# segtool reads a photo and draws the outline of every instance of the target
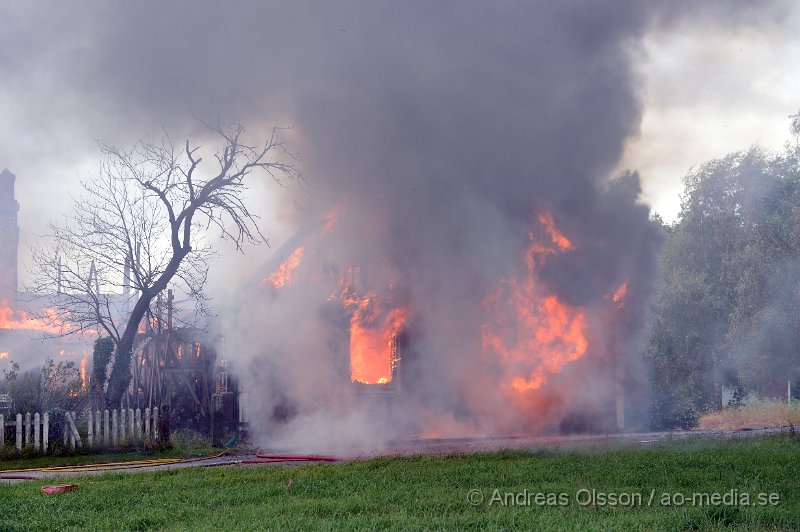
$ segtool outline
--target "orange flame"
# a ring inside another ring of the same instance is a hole
[[[360,296],[354,287],[354,280],[358,267],[341,272],[339,281],[340,287],[338,298],[343,309],[354,309],[350,321],[350,353],[351,381],[366,384],[386,384],[392,381],[394,371],[399,361],[397,350],[397,333],[405,324],[407,313],[407,307],[401,307],[385,310],[379,296],[373,292],[369,292],[364,296]]]
[[[396,351],[396,334],[406,321],[406,308],[396,308],[386,312],[382,311],[379,300],[374,294],[369,294],[358,301],[356,309],[351,318],[350,343],[351,381],[367,384],[385,384],[391,382],[394,370],[399,360]]]
[[[346,210],[346,204],[343,200],[323,214],[324,224],[320,234],[325,235],[329,235],[340,218]]]
[[[572,242],[561,233],[556,227],[553,219],[551,213],[544,213],[539,216],[538,220],[543,227],[546,234],[550,237],[553,244],[561,251],[574,249]]]
[[[564,303],[555,295],[547,293],[537,280],[536,269],[548,256],[574,248],[570,240],[557,230],[550,214],[544,214],[538,217],[544,232],[550,238],[550,243],[540,243],[532,235],[527,260],[528,271],[523,280],[509,279],[503,280],[500,287],[485,300],[485,305],[490,311],[490,319],[483,329],[483,343],[484,351],[503,361],[507,387],[518,392],[539,389],[548,382],[548,376],[558,373],[567,364],[582,357],[586,353],[589,344],[586,335],[587,322],[584,310]]]
[[[611,297],[612,301],[618,304],[619,309],[624,307],[624,299],[627,293],[627,282],[624,282],[619,286],[615,292]]]
[[[86,353],[84,351],[83,357],[80,364],[81,388],[82,392],[86,393],[87,387],[87,372],[88,362]]]
[[[44,309],[45,316],[42,318],[34,318],[24,311],[14,311],[5,301],[0,304],[0,329],[35,330],[53,334],[63,334],[69,329],[69,325],[59,319],[56,310],[51,308]]]
[[[296,249],[288,258],[281,263],[277,271],[270,274],[265,280],[268,283],[276,289],[279,289],[291,282],[293,272],[300,264],[304,251],[304,247],[302,246]]]
[[[8,359],[9,357],[9,352],[7,351],[1,351],[0,354],[0,359]]]
[[[158,331],[160,327],[164,327],[163,320],[164,319],[160,320],[157,315],[153,315],[148,318],[143,318],[137,327],[137,334],[145,334],[148,330],[148,324],[149,326],[149,330],[154,331]]]

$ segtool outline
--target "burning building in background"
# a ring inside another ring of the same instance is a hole
[[[186,320],[173,327],[173,290],[168,290],[165,298],[159,297],[151,319],[142,322],[135,344],[131,365],[132,378],[123,405],[135,408],[168,406],[170,423],[175,427],[187,427],[214,434],[216,442],[225,434],[239,429],[239,395],[237,378],[229,374],[224,358],[217,352],[222,344],[220,336],[186,325],[196,317],[180,314]],[[86,408],[103,409],[106,403],[101,383],[91,366],[93,342],[100,335],[99,325],[66,321],[58,310],[60,298],[70,295],[62,289],[61,264],[58,260],[57,286],[54,294],[39,294],[19,292],[17,282],[17,263],[18,239],[17,213],[19,206],[14,196],[14,175],[5,169],[0,175],[0,369],[9,370],[12,362],[19,364],[20,371],[37,371],[50,357],[55,363],[72,362],[81,380],[80,388],[70,392],[79,410]],[[128,281],[119,293],[101,293],[95,284],[96,291],[114,311],[113,319],[120,324],[126,317],[131,298],[136,296]]]
[[[211,435],[214,444],[225,443],[222,439],[238,433],[244,420],[240,410],[240,392],[236,375],[230,372],[230,368],[224,352],[224,337],[215,333],[182,324],[176,326],[173,322],[173,291],[168,289],[167,298],[158,298],[155,314],[147,324],[141,324],[132,359],[132,379],[123,402],[136,408],[168,407],[170,425],[175,428],[188,428]]]
[[[48,299],[18,292],[18,263],[19,229],[17,222],[19,204],[15,197],[15,175],[5,168],[0,175],[0,370],[10,371],[12,362],[18,364],[21,372],[36,370],[50,358],[57,364],[61,362],[71,362],[80,376],[81,388],[72,392],[77,395],[87,390],[89,379],[89,359],[91,352],[90,339],[68,336],[73,331],[70,324],[59,320],[54,309],[48,307]],[[6,399],[11,402],[10,394]]]

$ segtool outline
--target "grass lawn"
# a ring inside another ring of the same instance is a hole
[[[302,529],[504,529],[527,530],[572,529],[705,529],[724,528],[789,530],[800,528],[800,483],[797,479],[797,466],[800,462],[800,438],[791,433],[776,436],[730,440],[696,439],[663,442],[634,449],[540,450],[440,457],[427,456],[383,458],[360,462],[289,467],[200,468],[128,475],[120,474],[21,483],[11,486],[0,486],[0,530],[43,529],[121,530],[126,529]],[[691,506],[692,494],[734,494],[740,505]],[[46,497],[39,490],[44,483],[78,483],[79,491]],[[617,494],[620,503],[625,495],[639,493],[642,501],[628,506],[601,505],[601,494]],[[778,495],[778,504],[742,506],[743,493],[755,504],[759,493]],[[527,506],[491,501],[509,492],[532,502]],[[556,498],[567,498],[563,506],[536,505],[537,492]],[[676,492],[689,499],[682,505],[664,506],[664,496],[677,503]],[[597,504],[579,505],[575,498],[589,499],[595,489]],[[474,505],[467,498],[479,496],[469,490],[479,490],[484,500]]]

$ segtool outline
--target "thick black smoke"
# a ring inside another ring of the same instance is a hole
[[[571,240],[575,249],[551,259],[538,273],[545,288],[569,305],[587,307],[594,337],[587,357],[602,365],[614,351],[631,369],[643,326],[646,304],[653,288],[660,234],[639,202],[640,184],[634,173],[609,181],[627,140],[637,133],[641,112],[636,64],[641,36],[656,25],[680,22],[691,4],[631,1],[587,2],[404,1],[400,2],[154,2],[53,4],[36,12],[5,6],[12,30],[0,36],[0,56],[12,84],[30,73],[20,55],[49,66],[61,85],[49,85],[54,101],[73,107],[120,138],[157,122],[179,129],[190,112],[207,118],[219,113],[262,134],[271,125],[292,125],[290,137],[313,191],[292,191],[287,213],[298,227],[338,204],[347,206],[337,229],[318,247],[339,270],[356,263],[371,264],[369,283],[375,287],[398,286],[414,313],[410,351],[418,354],[413,374],[418,401],[435,414],[484,431],[555,425],[574,408],[606,396],[614,378],[584,368],[575,371],[583,380],[568,382],[570,390],[549,397],[555,413],[544,422],[530,424],[530,414],[510,408],[504,416],[486,415],[502,409],[502,397],[487,387],[493,382],[479,346],[485,296],[502,279],[522,276],[531,232],[539,230],[538,215],[550,211],[559,230]],[[331,408],[343,342],[324,304],[328,294],[311,283],[275,300],[254,295],[229,324],[241,365],[252,369],[246,382],[253,405],[263,412],[289,409],[277,417],[318,420]],[[598,309],[624,281],[629,282],[624,317],[603,324]],[[690,14],[725,23],[744,17],[735,2],[719,2]],[[365,424],[350,398],[337,418],[353,435]],[[38,25],[42,39],[26,37],[25,29]],[[414,417],[411,407],[400,417]]]

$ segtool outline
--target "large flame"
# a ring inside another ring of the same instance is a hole
[[[300,265],[304,252],[304,247],[300,246],[285,260],[280,265],[277,271],[270,273],[268,277],[264,280],[276,289],[279,289],[291,282],[294,270]]]
[[[575,244],[560,231],[551,213],[544,213],[537,217],[538,225],[535,232],[531,234],[525,260],[524,274],[516,278],[503,278],[482,301],[489,317],[482,328],[482,348],[492,365],[499,370],[501,389],[517,395],[542,388],[570,363],[583,357],[588,349],[586,309],[564,303],[539,280],[538,272],[543,264],[557,255],[575,250]],[[349,355],[352,382],[373,385],[392,383],[399,360],[396,337],[407,321],[409,308],[396,303],[389,294],[374,288],[358,287],[361,271],[357,265],[340,271],[339,286],[329,299],[335,301],[350,315]],[[304,259],[305,248],[300,246],[263,281],[276,289],[289,285]],[[321,234],[331,232],[338,208],[325,215],[326,222]],[[624,286],[615,296],[615,303],[624,296]]]
[[[352,381],[367,384],[385,384],[391,382],[394,370],[399,360],[396,347],[397,332],[405,324],[406,314],[405,308],[396,308],[385,312],[381,307],[379,298],[374,294],[370,294],[358,300],[351,318],[350,337],[350,361]]]
[[[397,347],[397,334],[405,323],[407,315],[407,307],[388,308],[377,294],[371,291],[362,297],[354,287],[353,279],[358,268],[344,271],[339,280],[340,290],[338,294],[339,302],[343,309],[352,311],[350,322],[350,343],[349,347],[351,376],[351,381],[366,384],[386,384],[392,381],[394,372],[400,359]]]
[[[54,309],[48,308],[44,309],[44,318],[39,318],[33,317],[24,311],[13,310],[6,301],[0,302],[0,329],[35,330],[52,334],[63,334],[67,332],[70,325],[60,320],[57,313]]]
[[[567,364],[580,358],[586,353],[589,344],[586,335],[587,322],[584,309],[563,303],[556,295],[549,293],[537,278],[536,270],[550,255],[574,249],[572,242],[557,229],[550,214],[545,214],[538,217],[543,232],[550,242],[543,241],[531,234],[531,243],[528,250],[526,275],[521,279],[504,279],[498,288],[484,301],[490,317],[483,329],[483,348],[492,358],[499,361],[504,377],[504,386],[508,389],[521,392],[539,389],[548,382],[548,377],[561,371]]]

